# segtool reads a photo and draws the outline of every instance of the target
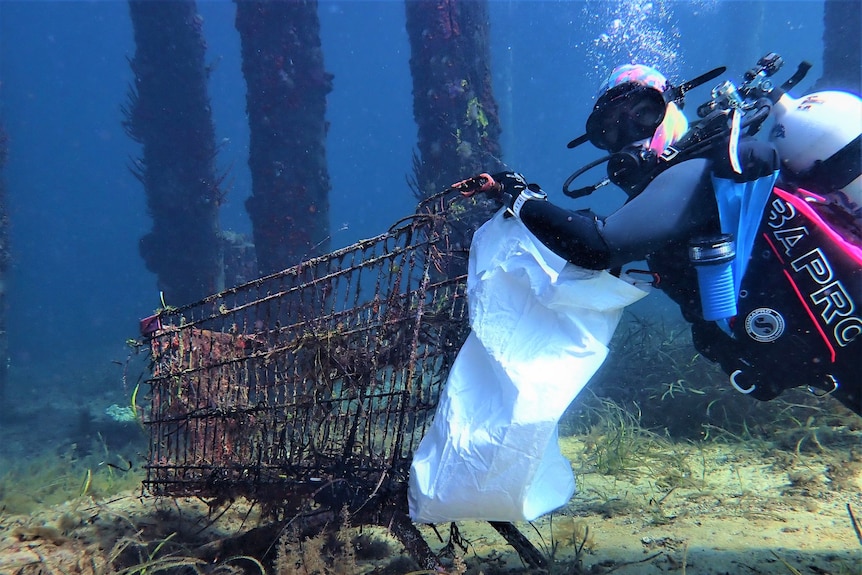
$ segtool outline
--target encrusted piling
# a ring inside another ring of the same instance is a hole
[[[490,67],[488,6],[486,0],[406,0],[406,23],[411,49],[410,68],[413,81],[413,101],[414,115],[418,128],[418,154],[414,154],[414,174],[410,183],[418,199],[423,199],[446,188],[453,183],[482,172],[494,173],[502,169],[498,107],[493,95]],[[466,271],[466,251],[475,229],[491,216],[496,205],[484,197],[476,196],[474,207],[453,223],[447,234],[453,250],[463,253],[464,257],[453,262],[454,269],[439,270],[445,275],[457,275]]]
[[[418,193],[424,198],[443,189],[453,182],[483,171],[495,171],[501,168],[500,127],[497,105],[493,95],[490,71],[488,13],[486,1],[466,0],[407,0],[406,4],[406,22],[411,48],[410,68],[413,80],[414,117],[418,126],[418,156],[415,175]]]
[[[7,149],[8,139],[4,127],[0,122],[0,412],[8,404],[5,395],[7,383],[8,347],[8,340],[6,326],[6,288],[7,274],[11,256],[9,247],[8,218],[4,172],[7,158]]]
[[[134,77],[126,106],[124,126],[129,136],[142,145],[142,156],[131,165],[132,173],[143,183],[153,227],[140,241],[140,252],[149,270],[155,273],[166,302],[171,305],[190,303],[223,288],[222,252],[219,231],[218,209],[224,198],[223,175],[217,174],[215,164],[217,150],[207,88],[208,70],[204,62],[205,44],[195,2],[183,0],[158,1],[130,0],[129,4],[136,46],[134,58],[130,62]]]
[[[252,194],[245,204],[251,219],[259,270],[263,274],[273,273],[309,258],[329,252],[329,194],[330,184],[325,152],[327,125],[325,118],[326,96],[332,89],[332,75],[325,71],[319,33],[318,3],[314,1],[284,0],[280,1],[237,1],[236,23],[242,45],[242,68],[247,87],[247,108],[250,130],[250,152],[249,163],[252,179]]]

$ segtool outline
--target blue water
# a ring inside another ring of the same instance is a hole
[[[13,265],[6,283],[12,395],[30,392],[30,385],[75,386],[86,366],[124,359],[124,339],[137,336],[137,320],[160,306],[155,277],[144,268],[137,242],[150,228],[142,187],[126,167],[140,152],[121,127],[121,111],[132,76],[127,61],[135,52],[126,2],[1,1],[0,7],[0,114],[9,136],[9,158],[5,173],[10,216]],[[504,161],[551,191],[552,201],[568,202],[558,190],[568,174],[592,156],[590,150],[567,151],[565,143],[580,134],[597,88],[610,68],[629,58],[659,65],[674,80],[684,80],[719,65],[728,65],[735,79],[768,50],[784,55],[789,73],[802,58],[816,65],[799,92],[815,81],[820,72],[823,2],[627,2],[622,0],[581,2],[490,2],[493,81],[503,120]],[[414,208],[414,198],[405,184],[416,139],[408,61],[410,56],[401,1],[323,1],[319,8],[326,69],[336,77],[326,112],[330,127],[327,152],[331,182],[332,245],[336,248],[380,232]],[[233,23],[235,5],[226,1],[199,2],[208,49],[207,60],[216,64],[209,85],[217,137],[225,145],[217,161],[233,185],[221,215],[224,229],[250,233],[244,202],[250,190],[244,84],[240,69],[239,39]],[[611,192],[579,203],[607,212],[619,202],[620,196]],[[707,98],[707,87],[690,96],[697,103]],[[118,387],[120,378],[108,375],[103,384]],[[647,306],[667,305],[657,294]]]

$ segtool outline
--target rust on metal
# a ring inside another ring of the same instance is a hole
[[[445,270],[465,269],[466,253],[451,250],[448,235],[465,209],[458,193],[449,193],[422,202],[414,216],[401,221],[385,233],[177,309],[161,310],[146,339],[152,358],[149,404],[144,420],[150,439],[145,487],[156,495],[208,497],[226,501],[241,496],[260,503],[278,518],[345,508],[373,519],[379,514],[406,510],[406,483],[411,457],[430,422],[449,369],[468,332],[464,275],[448,277]]]

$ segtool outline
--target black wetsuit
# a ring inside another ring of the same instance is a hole
[[[605,269],[618,267],[629,262],[647,259],[649,255],[672,247],[677,244],[687,251],[688,241],[694,236],[719,229],[719,216],[710,180],[711,162],[706,159],[693,159],[672,167],[662,173],[651,182],[642,193],[631,199],[617,211],[602,220],[587,210],[572,212],[558,207],[548,202],[526,202],[520,212],[520,218],[528,229],[544,244],[571,263],[591,269]]]
[[[755,351],[728,335],[713,322],[702,318],[696,273],[688,258],[688,247],[691,239],[698,236],[718,234],[720,230],[719,213],[711,182],[711,175],[740,182],[751,181],[773,174],[779,167],[778,154],[770,144],[752,139],[740,141],[739,156],[742,167],[742,175],[732,172],[725,150],[715,151],[711,157],[686,160],[665,170],[617,211],[605,218],[600,218],[589,211],[569,211],[544,201],[528,201],[521,207],[519,216],[527,228],[552,251],[574,264],[591,269],[613,269],[633,261],[646,260],[651,270],[661,276],[659,287],[680,306],[683,316],[692,326],[694,344],[705,357],[720,363],[728,375],[741,367],[760,381],[754,397],[766,400],[777,396],[783,389],[800,385],[822,386],[824,373],[800,355],[799,361],[771,357],[777,351],[763,345]],[[851,374],[854,383],[835,395],[847,405],[859,413],[858,369]]]

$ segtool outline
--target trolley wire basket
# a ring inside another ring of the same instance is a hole
[[[422,203],[414,216],[401,220],[387,232],[180,308],[167,308],[141,323],[151,355],[150,402],[143,421],[150,435],[144,487],[153,495],[196,496],[227,502],[241,496],[260,504],[277,520],[348,508],[353,521],[393,525],[393,516],[408,531],[406,487],[411,458],[430,422],[450,367],[469,331],[466,300],[466,206],[459,194],[441,194]],[[410,533],[396,534],[405,542]]]

